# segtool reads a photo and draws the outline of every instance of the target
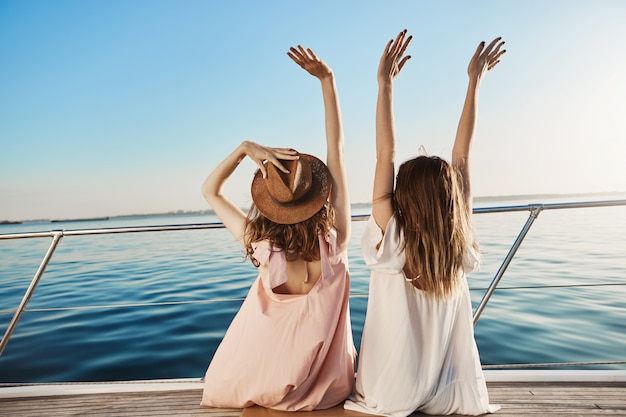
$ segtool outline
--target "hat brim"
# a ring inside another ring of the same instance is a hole
[[[296,202],[291,204],[283,204],[273,199],[268,191],[265,181],[260,170],[256,172],[251,185],[251,193],[254,204],[265,217],[274,222],[280,224],[294,224],[307,220],[317,213],[324,205],[328,200],[331,187],[330,175],[327,166],[320,160],[314,156],[307,154],[299,154],[300,159],[307,162],[310,165],[312,174],[312,183],[310,188],[306,195]]]

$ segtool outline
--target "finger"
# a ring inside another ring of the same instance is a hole
[[[493,69],[500,61],[498,59],[496,62],[490,63],[487,69],[489,71]]]
[[[307,51],[310,56],[313,60],[319,61],[319,59],[315,54],[310,48],[307,48]]]
[[[396,47],[401,43],[405,33],[404,31],[401,31],[396,37],[394,44],[394,48],[398,48]]]
[[[492,50],[497,43],[503,38],[500,37],[496,37],[498,38],[493,39],[487,47],[486,50],[487,53],[491,53]]]
[[[405,64],[411,57],[410,55],[403,58],[398,65],[398,73],[400,72]]]
[[[289,173],[289,169],[288,171],[277,158],[273,156],[272,155],[269,159],[268,157],[268,162],[271,163],[277,168],[281,171],[285,173]]]
[[[394,53],[397,53],[399,49],[403,39],[406,33],[406,29],[405,29],[398,34],[393,45],[393,47],[392,49]]]
[[[306,49],[300,45],[298,45],[299,51],[299,55],[303,64],[303,65],[307,65],[310,63],[315,61],[315,60],[311,54],[312,51],[310,49]]]
[[[287,54],[293,61],[299,65],[302,65],[298,57],[297,57],[293,54],[291,52],[287,52]]]
[[[281,148],[275,147],[277,148],[270,148],[273,150],[281,152],[289,153],[293,153],[297,154],[298,152],[292,148]]]
[[[505,53],[506,53],[506,50],[503,50],[499,52],[498,53],[494,58],[495,59],[499,60],[501,56]]]
[[[497,46],[489,55],[490,59],[496,58],[496,59],[501,55],[501,51],[500,51],[505,42],[503,41],[497,45]]]
[[[307,53],[305,49],[300,45],[298,45],[298,49],[303,60],[310,60],[310,58]]]
[[[290,47],[289,51],[287,53],[288,56],[298,64],[302,67],[303,58],[300,52],[300,51],[293,47]]]
[[[500,61],[500,59],[495,60],[494,62],[490,62],[488,68],[488,70],[490,70],[496,66]]]
[[[299,159],[299,153],[296,151],[292,149],[286,148],[274,148],[273,150],[276,156],[278,156],[280,160],[281,159],[290,160],[294,160]]]
[[[293,54],[295,56],[298,58],[299,63],[303,64],[304,63],[308,60],[308,57],[301,45],[298,45],[297,48],[292,47],[290,50]]]
[[[501,51],[495,56],[489,59],[488,70],[492,69],[496,64],[500,62],[500,58],[506,51],[507,50],[502,50],[504,51]]]
[[[409,36],[404,42],[400,51],[399,54],[401,56],[404,54],[408,46],[412,39],[412,36]]]
[[[255,161],[258,166],[263,178],[267,178],[267,171],[265,166],[262,161],[256,160]]]
[[[388,43],[387,55],[392,55],[396,54],[396,52],[398,41],[398,37],[400,36],[399,34],[396,38],[391,40],[389,44]]]

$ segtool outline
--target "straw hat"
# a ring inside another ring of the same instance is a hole
[[[273,222],[281,224],[293,224],[301,222],[310,218],[322,208],[327,201],[330,193],[331,185],[328,168],[322,161],[312,155],[304,154],[299,154],[299,158],[295,160],[279,160],[290,173],[284,173],[275,167],[272,163],[266,162],[267,178],[264,179],[259,169],[252,180],[251,191],[253,202],[262,214]]]

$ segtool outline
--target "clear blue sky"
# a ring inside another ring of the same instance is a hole
[[[504,36],[507,52],[499,66],[485,78],[481,88],[477,136],[473,150],[473,180],[475,196],[550,193],[626,191],[626,2],[621,0],[427,1],[344,1],[82,0],[0,0],[0,220],[83,217],[207,209],[199,189],[208,172],[242,140],[253,140],[273,146],[288,146],[325,157],[323,110],[319,82],[299,68],[285,55],[290,45],[310,47],[335,70],[342,107],[352,202],[369,202],[374,160],[374,119],[377,63],[385,43],[406,27],[414,37],[409,53],[413,56],[394,85],[399,162],[416,154],[419,145],[448,159],[467,83],[466,65],[478,42]],[[248,160],[227,184],[227,194],[244,207],[249,204],[249,184],[255,166]]]

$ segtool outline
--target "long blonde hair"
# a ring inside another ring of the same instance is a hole
[[[299,223],[291,224],[279,224],[267,219],[253,203],[247,215],[244,227],[244,244],[247,256],[257,268],[260,264],[253,256],[252,244],[259,241],[268,240],[274,247],[284,250],[289,261],[299,259],[309,262],[320,259],[318,235],[326,236],[334,225],[335,221],[334,208],[328,203],[308,219]]]
[[[462,194],[460,176],[454,168],[441,158],[434,156],[420,156],[402,163],[398,171],[392,204],[399,231],[404,237],[404,250],[406,257],[404,271],[409,273],[414,286],[438,298],[444,297],[452,293],[456,283],[463,273],[463,265],[464,253],[469,247],[474,246],[469,209]]]

